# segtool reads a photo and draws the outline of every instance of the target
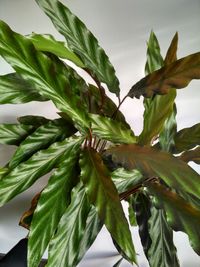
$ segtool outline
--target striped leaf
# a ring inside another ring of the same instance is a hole
[[[32,42],[37,50],[40,51],[48,52],[52,53],[57,56],[71,61],[78,66],[82,68],[84,67],[84,66],[81,60],[67,47],[66,43],[61,41],[57,41],[52,35],[48,34],[40,34],[32,33],[32,34],[27,36]]]
[[[43,11],[49,16],[57,30],[66,38],[68,45],[73,52],[78,55],[84,64],[87,69],[92,73],[92,76],[96,77],[100,81],[107,84],[109,90],[119,96],[119,82],[115,75],[115,71],[103,49],[99,45],[97,40],[91,32],[87,28],[81,20],[73,14],[72,14],[70,10],[60,2],[56,0],[36,0],[36,1]]]
[[[62,142],[55,143],[45,150],[42,150],[33,155],[29,160],[20,164],[6,175],[0,180],[0,206],[1,206],[28,188],[40,177],[51,171],[61,160],[63,160],[68,153],[68,151],[77,146],[79,147],[83,140],[80,136],[76,138],[71,138],[67,139]]]
[[[65,154],[66,158],[63,162],[61,162],[57,170],[53,174],[50,178],[48,184],[41,194],[35,212],[34,212],[29,234],[28,251],[28,265],[32,267],[38,267],[39,264],[45,250],[51,238],[55,232],[57,227],[60,220],[71,200],[70,195],[72,189],[77,182],[78,174],[76,170],[76,166],[78,158],[78,153],[80,149],[75,143],[73,147],[66,152],[69,152]]]
[[[91,149],[87,148],[82,153],[80,161],[81,171],[81,178],[86,188],[86,192],[90,201],[96,208],[98,212],[100,219],[104,222],[112,237],[126,256],[127,260],[128,258],[130,262],[136,262],[134,248],[132,242],[131,234],[119,199],[118,193],[111,179],[108,171],[103,163],[101,158],[98,153]]]
[[[176,189],[188,192],[199,198],[200,194],[200,189],[199,185],[200,179],[200,175],[196,172],[184,162],[176,158],[169,153],[160,151],[147,146],[140,146],[133,144],[129,145],[121,145],[113,147],[107,150],[104,154],[105,157],[111,157],[114,163],[119,164],[126,169],[132,170],[137,169],[146,177],[159,177],[169,186]]]
[[[14,32],[9,28],[7,24],[1,21],[0,24],[0,53],[9,64],[25,79],[34,84],[38,92],[43,96],[53,101],[57,108],[66,113],[72,118],[81,131],[85,131],[88,126],[88,119],[84,107],[79,104],[79,97],[75,94],[71,88],[71,82],[66,74],[66,68],[64,64],[55,57],[51,58],[47,56],[41,52],[37,51],[30,40],[19,34]]]
[[[97,135],[98,137],[103,139],[108,140],[114,143],[134,143],[136,142],[136,138],[131,130],[131,129],[125,127],[122,123],[112,119],[98,115],[94,114],[90,114],[91,122],[91,126],[93,134]]]
[[[71,124],[67,124],[62,119],[57,119],[55,120],[50,122],[38,128],[23,141],[22,141],[20,145],[15,152],[9,163],[9,168],[14,168],[22,162],[26,160],[35,153],[39,150],[47,148],[47,147],[53,143],[58,141],[62,141],[67,137],[68,137],[77,131],[76,130]]]
[[[44,101],[49,100],[44,97],[43,97],[38,93],[33,84],[23,79],[22,77],[15,73],[11,73],[6,75],[0,76],[0,104],[15,104],[26,103],[32,101]]]

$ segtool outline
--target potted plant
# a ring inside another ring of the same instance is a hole
[[[20,224],[29,229],[27,262],[29,267],[38,267],[45,249],[49,246],[49,254],[46,266],[74,267],[78,264],[99,233],[104,224],[107,228],[119,253],[132,264],[137,264],[136,256],[129,225],[138,225],[141,241],[150,266],[180,266],[173,241],[173,230],[185,232],[188,236],[192,247],[196,253],[200,255],[200,175],[187,164],[191,161],[199,163],[200,155],[200,123],[177,132],[176,119],[176,90],[187,86],[191,79],[200,79],[200,52],[177,60],[176,54],[179,35],[175,34],[164,59],[161,55],[156,35],[152,32],[148,41],[147,62],[145,68],[146,76],[133,86],[125,97],[121,100],[119,82],[114,69],[103,49],[99,46],[98,41],[79,18],[58,0],[36,0],[41,9],[49,16],[57,30],[66,38],[66,42],[57,41],[52,35],[33,34],[25,36],[15,32],[4,22],[0,21],[0,54],[16,71],[0,77],[0,104],[26,103],[32,101],[52,101],[58,110],[59,118],[52,120],[39,116],[25,116],[18,118],[18,124],[0,124],[0,140],[1,144],[16,145],[17,149],[7,164],[0,169],[0,205],[3,205],[28,188],[37,180],[44,175],[51,172],[48,184],[33,198],[31,208],[21,217]],[[136,136],[120,110],[121,105],[126,103],[127,98],[139,98],[144,96],[144,126],[140,135]],[[91,76],[94,84],[88,84],[67,62],[71,62]],[[129,219],[125,216],[121,202],[123,199],[129,203]],[[119,103],[115,104],[107,95],[107,90],[116,95]],[[121,259],[116,265],[120,265]]]

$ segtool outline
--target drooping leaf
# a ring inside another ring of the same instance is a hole
[[[182,153],[179,157],[179,159],[183,160],[184,162],[188,162],[192,161],[196,163],[196,164],[200,164],[200,146],[198,146],[198,147],[192,150],[186,151]]]
[[[200,53],[196,53],[180,59],[170,64],[165,66],[158,70],[148,75],[135,84],[131,89],[127,95],[132,98],[134,97],[139,98],[140,96],[151,97],[155,94],[167,94],[172,87],[178,89],[186,87],[192,79],[200,79]]]
[[[78,55],[86,67],[92,74],[95,77],[100,81],[107,84],[109,90],[119,96],[119,82],[115,75],[115,71],[103,49],[99,45],[97,40],[91,32],[87,28],[81,20],[73,14],[72,14],[70,10],[60,2],[56,0],[36,0],[36,1],[43,11],[49,16],[57,30],[66,38],[68,45],[73,52]]]
[[[18,117],[17,119],[19,122],[21,124],[34,126],[34,127],[38,128],[38,127],[43,125],[46,124],[52,120],[46,118],[42,116],[29,115],[25,115],[25,116]]]
[[[71,61],[78,66],[82,68],[84,67],[84,65],[80,59],[67,47],[66,43],[61,41],[57,41],[52,35],[48,34],[40,34],[32,33],[32,34],[27,36],[32,42],[37,50],[39,51],[50,52],[56,55],[57,56]]]
[[[184,162],[176,158],[169,153],[157,150],[153,148],[146,146],[140,146],[133,144],[129,145],[121,145],[113,147],[107,150],[104,154],[105,157],[111,157],[114,163],[119,164],[126,169],[132,170],[133,169],[137,169],[146,177],[160,177],[169,186],[178,190],[183,190],[194,195],[199,199],[200,193],[200,189],[199,185],[200,179],[200,175],[196,172]]]
[[[0,142],[1,144],[18,145],[31,133],[34,131],[34,127],[29,125],[15,124],[0,124]]]
[[[98,212],[100,219],[104,222],[112,237],[126,256],[127,260],[128,258],[130,262],[136,262],[135,253],[130,232],[127,221],[124,214],[120,201],[118,193],[110,177],[110,175],[101,158],[98,153],[91,149],[87,148],[88,149],[83,150],[80,161],[81,171],[81,178],[86,188],[86,192],[88,196],[90,201],[96,208]]]
[[[70,116],[81,131],[85,131],[88,126],[88,120],[87,115],[82,102],[81,106],[79,102],[79,97],[75,94],[71,88],[71,82],[67,76],[67,70],[64,63],[57,58],[53,57],[49,57],[41,52],[37,51],[31,41],[23,36],[12,31],[7,24],[1,21],[0,24],[0,54],[23,78],[34,84],[35,87],[41,95],[53,101],[57,108],[66,113]]]
[[[32,101],[46,101],[49,100],[40,95],[34,87],[34,85],[29,82],[25,80],[17,74],[15,73],[10,73],[12,74],[8,74],[1,76],[0,77],[0,104],[15,104],[26,103]]]
[[[183,129],[178,132],[175,137],[175,147],[176,153],[179,153],[183,151],[191,149],[198,145],[200,145],[200,123],[193,125],[192,127],[186,128]]]
[[[62,142],[55,143],[45,150],[42,150],[33,155],[29,160],[20,164],[1,179],[0,180],[0,206],[1,206],[17,195],[19,194],[28,188],[40,177],[44,175],[50,171],[63,159],[64,159],[69,150],[76,147],[81,145],[83,138],[79,137],[72,138],[68,138]]]
[[[176,247],[174,246],[173,239],[173,232],[171,228],[169,226],[166,218],[165,213],[162,209],[157,209],[153,206],[151,209],[151,216],[149,220],[149,227],[150,237],[152,241],[151,245],[148,251],[148,258],[150,267],[180,267],[178,259],[176,255]]]
[[[63,215],[59,223],[58,228],[55,234],[50,243],[49,248],[49,254],[48,258],[47,267],[73,267],[77,265],[77,259],[79,255],[79,252],[81,241],[84,235],[84,231],[86,227],[86,223],[90,210],[90,206],[86,195],[85,190],[80,182],[73,192],[71,199],[71,203]]]
[[[39,199],[35,212],[34,212],[29,234],[28,249],[28,265],[32,267],[38,267],[39,264],[45,250],[51,238],[55,232],[59,222],[66,209],[70,202],[70,195],[72,189],[78,181],[78,175],[76,166],[78,158],[78,153],[81,148],[75,145],[65,154],[66,159],[60,163],[58,168],[53,174],[50,178],[48,184],[42,193]]]
[[[195,252],[200,255],[200,230],[199,226],[200,216],[200,209],[185,200],[180,196],[174,192],[171,191],[162,185],[160,184],[148,184],[148,190],[154,195],[155,195],[158,200],[162,205],[166,211],[167,219],[168,224],[172,227],[173,230],[178,231],[182,231],[186,233],[189,237],[190,243]]]
[[[108,140],[114,143],[135,143],[136,141],[136,137],[135,137],[133,132],[128,128],[128,129],[121,123],[109,118],[94,114],[90,114],[91,122],[91,126],[93,134],[97,135],[98,137],[103,139]]]
[[[58,141],[62,141],[67,137],[68,137],[76,132],[76,130],[73,125],[69,124],[68,126],[62,119],[57,119],[55,120],[50,122],[38,128],[23,141],[22,141],[20,145],[15,152],[9,163],[9,167],[12,169],[16,167],[20,163],[26,160],[35,153],[39,150],[47,148],[47,147],[53,143]]]

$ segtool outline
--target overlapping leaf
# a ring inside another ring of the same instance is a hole
[[[59,223],[58,228],[53,238],[50,243],[49,250],[49,254],[48,261],[46,267],[64,267],[68,266],[69,267],[73,267],[77,265],[77,258],[79,254],[78,251],[80,249],[81,241],[83,237],[86,226],[86,222],[90,211],[90,207],[85,191],[84,187],[79,183],[75,190],[73,192],[70,206],[66,210]]]
[[[0,180],[0,207],[14,197],[28,188],[40,177],[44,175],[54,168],[60,161],[64,159],[69,150],[73,147],[80,146],[83,140],[80,136],[75,138],[71,138],[67,139],[62,142],[55,143],[45,150],[42,150],[33,155],[29,160],[20,164],[6,175]]]
[[[130,170],[134,169],[138,169],[146,177],[159,177],[165,181],[169,186],[178,190],[183,190],[194,195],[199,199],[200,193],[200,189],[199,185],[200,179],[200,175],[194,171],[194,170],[181,160],[177,159],[170,154],[166,152],[158,151],[157,150],[147,146],[142,147],[134,144],[129,145],[121,145],[113,147],[107,150],[104,154],[105,157],[112,157],[112,161],[118,164],[120,163],[122,167]]]
[[[183,151],[191,149],[198,145],[200,145],[200,123],[199,123],[197,124],[196,124],[191,127],[180,130],[175,136],[175,147],[176,153],[179,153]]]
[[[184,160],[182,161],[188,162],[192,161],[196,163],[196,164],[200,164],[200,146],[198,146],[198,147],[192,150],[186,151],[179,156],[179,159]]]
[[[119,94],[119,82],[115,75],[115,71],[103,49],[99,45],[97,40],[94,36],[86,27],[80,19],[73,14],[72,14],[70,10],[60,2],[56,0],[35,0],[42,9],[50,18],[58,31],[65,36],[68,45],[72,50],[76,54],[80,57],[85,66],[92,74],[95,77],[100,81],[107,84],[109,90],[117,95]]]
[[[152,184],[147,186],[151,193],[155,196],[165,209],[167,217],[167,221],[172,228],[176,231],[182,231],[188,234],[190,241],[191,246],[192,246],[196,253],[200,255],[200,231],[199,227],[200,215],[200,209],[198,209],[185,200],[176,193],[166,189],[164,186],[157,184]]]
[[[12,168],[16,167],[21,162],[26,160],[32,155],[39,150],[47,148],[50,145],[55,142],[64,140],[67,136],[68,137],[73,134],[77,130],[70,124],[66,124],[64,120],[60,119],[55,119],[57,120],[51,121],[49,122],[44,125],[39,127],[22,142],[15,152],[9,163],[9,167]]]
[[[40,52],[35,49],[31,41],[23,36],[12,31],[5,22],[0,21],[0,53],[11,66],[25,79],[34,84],[38,91],[41,95],[50,99],[53,101],[57,108],[66,113],[72,118],[77,126],[83,131],[88,127],[88,120],[87,115],[82,105],[79,104],[79,100],[71,88],[71,84],[69,80],[66,75],[66,68],[64,64],[57,59],[51,58]]]
[[[134,262],[136,261],[134,248],[132,242],[131,234],[129,230],[128,224],[123,211],[119,198],[118,193],[102,160],[99,154],[93,150],[88,148],[84,150],[81,156],[80,164],[81,168],[81,178],[86,188],[86,191],[90,201],[97,209],[100,219],[104,222],[112,237],[129,260],[129,261]]]
[[[84,67],[84,66],[81,60],[67,47],[66,43],[61,41],[57,41],[52,35],[48,34],[40,34],[32,33],[32,34],[27,36],[32,42],[37,50],[40,51],[49,52],[54,54],[57,56],[71,61],[78,66],[82,68]]]
[[[46,118],[42,116],[29,115],[25,115],[25,116],[18,117],[17,119],[21,125],[22,124],[36,127],[37,128],[42,125],[46,124],[52,120]]]
[[[44,190],[41,194],[35,212],[34,212],[29,234],[28,251],[28,262],[29,266],[34,267],[38,267],[39,264],[45,250],[51,238],[55,232],[59,222],[66,209],[70,202],[71,191],[74,186],[77,182],[78,175],[76,166],[78,158],[78,152],[81,148],[75,145],[70,148],[65,155],[66,159],[62,162],[60,164],[58,168],[50,178],[48,184]]]
[[[134,143],[136,142],[136,138],[130,128],[127,129],[122,123],[109,118],[94,114],[90,114],[91,122],[91,126],[93,134],[97,135],[98,137],[103,139],[108,140],[114,143]]]
[[[18,145],[31,133],[34,131],[34,127],[30,125],[16,124],[0,124],[0,142],[1,144]]]
[[[128,94],[129,97],[135,97],[139,98],[140,96],[151,97],[155,94],[167,94],[172,87],[178,89],[186,87],[192,79],[200,79],[200,53],[196,53],[180,59],[170,64],[165,66],[158,70],[148,75],[135,84],[131,89]]]
[[[8,74],[1,76],[0,77],[0,104],[13,104],[26,103],[32,101],[46,101],[47,99],[39,94],[35,88],[34,85],[29,82],[25,80],[17,74],[15,73],[10,73],[12,74]]]

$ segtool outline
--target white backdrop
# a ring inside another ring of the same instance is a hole
[[[192,53],[200,51],[200,36],[199,32],[200,24],[200,0],[167,0],[100,0],[66,0],[62,2],[67,4],[75,14],[81,18],[98,39],[101,45],[105,50],[116,69],[117,75],[121,83],[122,95],[125,95],[132,85],[144,76],[144,69],[146,50],[146,42],[152,29],[153,29],[159,40],[163,54],[165,54],[171,40],[177,30],[179,33],[179,46],[178,57],[182,57]],[[56,38],[63,39],[56,31],[49,20],[40,10],[34,0],[0,0],[0,18],[9,24],[12,29],[23,34],[28,34],[32,32],[45,33],[52,33]],[[30,204],[30,200],[34,195],[46,183],[46,177],[43,180],[39,181],[27,191],[0,209],[0,252],[4,253],[10,249],[20,238],[27,234],[26,230],[18,226],[19,219],[24,210],[28,208]],[[177,117],[178,123],[178,129],[191,126],[195,123],[199,122],[200,116],[199,110],[200,100],[200,81],[193,81],[187,89],[178,91],[177,104],[178,113]],[[117,260],[116,252],[111,240],[106,230],[104,229],[79,267],[92,267],[97,266],[111,267]],[[0,106],[0,122],[16,122],[16,117],[28,114],[42,115],[51,118],[56,116],[56,111],[51,103],[39,104],[31,103],[31,104],[11,106],[9,105]],[[179,233],[175,233],[175,240],[180,258],[181,266],[186,267],[190,266],[195,267],[200,266],[200,261],[190,248],[186,235]],[[142,126],[142,115],[143,109],[141,100],[135,100],[129,99],[121,109],[125,114],[136,134],[140,133]],[[134,240],[138,256],[139,263],[141,267],[147,267],[148,265],[142,253],[137,233],[137,229],[134,229]],[[0,165],[4,164],[13,152],[15,148],[9,148],[5,146],[0,146]],[[12,70],[4,61],[0,59],[0,75]],[[120,266],[125,267],[131,266],[125,262]]]

